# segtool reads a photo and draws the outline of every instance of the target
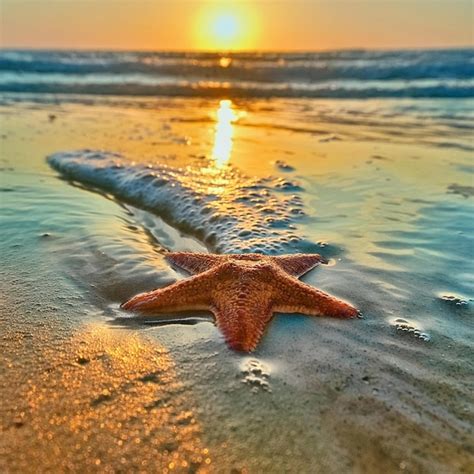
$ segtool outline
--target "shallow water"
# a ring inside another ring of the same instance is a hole
[[[390,472],[469,472],[473,461],[472,416],[473,284],[472,130],[468,129],[473,109],[471,100],[337,101],[306,99],[245,100],[95,98],[63,96],[54,98],[6,95],[2,99],[2,254],[5,258],[4,285],[10,295],[21,295],[23,309],[31,300],[34,313],[21,319],[27,326],[29,319],[49,321],[52,334],[59,327],[86,328],[92,323],[105,330],[148,340],[167,351],[185,392],[183,412],[187,406],[199,424],[199,449],[207,449],[212,466],[218,471],[270,472],[278,464],[283,472],[380,472],[381,466]],[[173,314],[165,325],[132,319],[117,306],[131,295],[183,278],[162,259],[166,250],[295,252],[318,251],[331,261],[306,276],[304,280],[356,305],[366,315],[362,321],[337,321],[293,315],[276,315],[256,352],[250,356],[230,352],[207,314],[187,314],[185,323]],[[43,280],[42,285],[62,288],[59,296],[50,288],[41,307],[30,287]],[[7,302],[3,323],[19,309]]]

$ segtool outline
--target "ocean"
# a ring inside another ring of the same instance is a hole
[[[112,52],[38,51],[12,51],[4,50],[0,52],[0,92],[62,93],[141,96],[187,96],[210,97],[225,95],[229,97],[297,97],[320,98],[461,98],[472,97],[474,93],[474,58],[472,49],[455,49],[451,50],[381,51],[362,50],[307,53],[192,53]]]
[[[474,463],[472,375],[474,371],[473,164],[474,74],[472,49],[207,54],[200,53],[0,51],[1,228],[2,288],[0,327],[2,338],[0,425],[8,434],[1,450],[5,470],[55,469],[202,472],[393,473],[471,472]],[[164,286],[186,276],[165,263],[166,252],[183,250],[204,252],[319,253],[330,261],[303,277],[304,281],[349,302],[362,311],[365,319],[346,321],[287,314],[276,314],[254,354],[231,352],[207,312],[136,318],[119,305],[136,293]]]

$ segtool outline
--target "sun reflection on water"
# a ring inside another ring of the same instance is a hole
[[[226,165],[229,161],[232,153],[234,128],[233,123],[237,120],[238,116],[234,110],[233,105],[231,100],[221,100],[217,112],[217,122],[215,127],[214,144],[212,153],[212,157],[217,168],[220,168]]]
[[[225,68],[229,67],[231,65],[232,61],[232,59],[228,57],[221,57],[219,61],[219,63],[220,67]]]

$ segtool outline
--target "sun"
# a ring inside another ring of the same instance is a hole
[[[229,13],[224,13],[216,15],[212,22],[212,29],[214,34],[217,41],[222,42],[231,42],[236,40],[241,32],[242,28],[239,19],[235,14]]]
[[[248,49],[254,49],[256,44],[257,29],[256,12],[249,7],[251,6],[244,4],[236,4],[227,6],[211,5],[206,5],[200,10],[196,16],[195,31],[195,44],[197,49],[213,51],[224,51]]]

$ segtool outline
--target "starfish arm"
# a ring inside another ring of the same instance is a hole
[[[301,276],[321,263],[327,263],[327,260],[319,254],[296,254],[294,255],[288,255],[271,257],[272,261],[278,265],[282,270],[291,275],[297,277]]]
[[[272,317],[274,312],[301,313],[311,315],[324,315],[341,318],[352,318],[359,314],[356,308],[347,303],[329,295],[296,279],[325,260],[319,255],[305,255],[299,254],[274,257],[257,254],[216,255],[179,252],[167,254],[168,261],[195,275],[164,288],[135,296],[121,306],[125,309],[160,312],[173,312],[191,310],[210,310],[215,316],[217,325],[232,349],[249,352],[255,349]]]
[[[274,310],[280,312],[296,312],[309,315],[322,316],[328,316],[338,318],[353,318],[358,316],[359,311],[351,305],[324,292],[298,281],[294,281],[283,286],[274,302]]]
[[[209,270],[221,262],[221,257],[218,255],[213,255],[202,253],[178,252],[175,252],[166,254],[166,259],[174,265],[192,274],[197,274]]]
[[[213,269],[209,271],[177,282],[164,288],[137,295],[121,305],[123,309],[130,310],[151,311],[164,312],[168,311],[175,312],[191,310],[209,309],[211,298],[210,296],[215,276]]]
[[[265,300],[256,301],[239,299],[234,297],[226,299],[225,303],[214,306],[211,310],[216,318],[216,324],[222,333],[229,347],[237,351],[250,352],[254,350],[262,337],[266,327],[272,316],[272,308],[270,302]]]

